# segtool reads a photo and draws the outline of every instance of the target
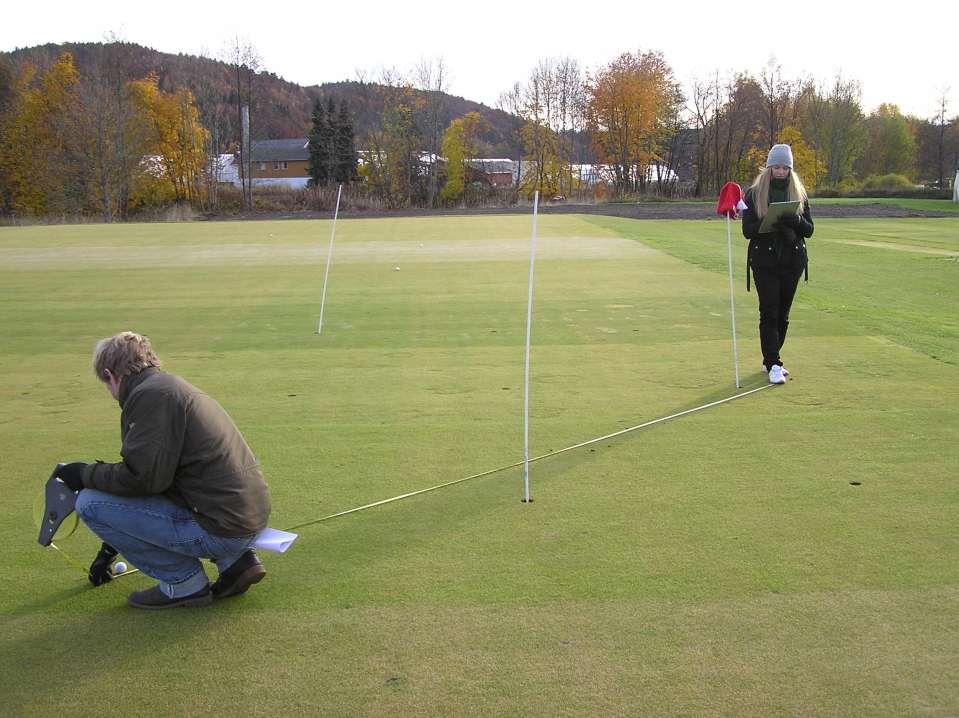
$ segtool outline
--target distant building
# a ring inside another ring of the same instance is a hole
[[[413,173],[422,177],[427,176],[436,171],[436,167],[445,167],[446,159],[436,154],[425,152],[419,152],[412,166]],[[356,150],[358,166],[369,166],[383,169],[387,161],[387,153],[382,150],[377,151],[371,150]]]
[[[212,164],[212,171],[216,182],[230,184],[240,187],[239,174],[239,169],[237,159],[233,154],[227,153],[225,154],[219,154]]]
[[[284,186],[296,188],[305,188],[309,180],[308,166],[309,160],[309,147],[307,138],[295,139],[257,140],[252,142],[250,175],[254,186]],[[238,172],[233,181],[234,185],[241,186]]]
[[[589,164],[572,164],[571,169],[572,176],[583,186],[590,187],[599,184],[614,184],[616,179],[615,171],[612,165],[599,164],[595,165]],[[645,183],[659,182],[666,183],[675,183],[679,179],[677,173],[664,166],[654,165],[648,165],[645,170]],[[638,181],[638,168],[633,166],[632,177],[634,181]]]
[[[488,159],[474,159],[466,161],[471,170],[470,180],[476,180],[483,181],[494,187],[512,187],[516,182],[518,170],[518,163],[508,159],[492,158]]]
[[[479,182],[494,187],[510,187],[515,186],[520,163],[509,159],[493,158],[479,158],[467,161],[467,182]],[[447,164],[447,158],[431,153],[421,152],[418,156],[414,172],[421,177],[430,174],[430,170],[444,172]],[[357,152],[359,165],[375,164],[381,165],[387,160],[384,152],[374,154],[371,150],[361,150]]]
[[[309,180],[309,144],[306,138],[259,140],[253,142],[251,162],[251,175],[255,186],[277,185],[298,188],[306,187]],[[469,170],[467,181],[484,183],[492,187],[512,187],[518,184],[521,172],[528,170],[529,163],[500,158],[478,158],[467,161]],[[239,159],[236,155],[221,155],[216,168],[218,180],[240,186]],[[432,167],[444,167],[447,159],[434,154],[423,152],[418,157],[416,173],[422,176],[429,174]],[[360,149],[356,154],[359,165],[378,164],[385,162],[385,154]]]

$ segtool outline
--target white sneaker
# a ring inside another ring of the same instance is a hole
[[[781,368],[783,376],[788,378],[790,374],[788,370],[783,366]],[[765,364],[763,364],[762,369],[764,373],[768,373],[769,369],[768,370]]]
[[[768,371],[770,384],[786,384],[786,377],[781,366],[779,365],[773,365],[769,372]]]

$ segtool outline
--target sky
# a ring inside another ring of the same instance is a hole
[[[636,1],[522,3],[497,0],[463,3],[433,0],[362,0],[358,2],[289,1],[272,4],[239,0],[230,3],[97,1],[38,0],[34,3],[7,3],[0,26],[0,51],[61,42],[101,42],[112,36],[162,51],[219,57],[238,39],[257,48],[263,68],[302,86],[361,78],[376,82],[387,69],[409,76],[418,64],[443,60],[449,93],[492,106],[516,82],[524,82],[539,60],[571,56],[585,72],[598,70],[624,52],[660,51],[689,96],[693,82],[747,71],[756,76],[771,63],[780,66],[784,78],[811,77],[823,86],[839,77],[860,82],[863,109],[868,113],[882,103],[897,104],[902,112],[928,119],[937,114],[942,96],[947,97],[947,117],[959,115],[959,3],[954,0],[915,0],[880,12],[878,3],[846,0],[728,4],[696,1],[651,3]]]

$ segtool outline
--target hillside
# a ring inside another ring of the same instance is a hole
[[[219,119],[222,149],[238,139],[236,80],[232,66],[222,61],[200,56],[166,53],[132,43],[64,43],[38,46],[1,53],[15,68],[29,62],[41,70],[49,66],[64,52],[70,52],[82,77],[88,78],[109,72],[119,72],[124,80],[140,79],[153,72],[158,77],[160,88],[166,91],[187,87],[193,94],[206,124],[211,125],[214,117]],[[303,137],[308,133],[312,107],[315,100],[333,97],[337,104],[346,101],[354,120],[357,142],[361,148],[369,132],[377,128],[385,103],[399,89],[374,83],[348,81],[305,87],[287,81],[273,73],[265,71],[256,74],[253,133],[255,139],[273,139]],[[481,148],[487,156],[516,157],[520,152],[518,139],[521,122],[517,117],[485,105],[438,92],[437,100],[439,120],[443,128],[453,119],[474,110],[487,120],[487,128],[481,138]],[[425,92],[414,90],[413,95],[424,102],[428,97]]]
[[[518,157],[522,151],[519,142],[519,132],[522,122],[519,118],[488,106],[444,93],[435,93],[439,109],[440,125],[445,128],[452,120],[469,112],[477,112],[487,121],[487,127],[480,137],[482,154],[486,156],[503,157]],[[348,82],[331,83],[305,88],[313,96],[332,97],[337,103],[345,100],[353,113],[357,136],[362,137],[376,128],[390,92],[397,89],[371,83]],[[414,91],[420,100],[425,101],[428,93],[421,91]]]

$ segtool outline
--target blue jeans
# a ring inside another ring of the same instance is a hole
[[[199,558],[213,559],[220,573],[230,567],[252,543],[254,535],[236,538],[217,536],[206,531],[196,520],[192,512],[175,504],[164,496],[123,497],[92,489],[84,489],[78,493],[75,510],[84,523],[101,539],[118,550],[128,562],[146,574],[160,581],[160,589],[171,599],[189,595],[205,588],[209,583]]]

